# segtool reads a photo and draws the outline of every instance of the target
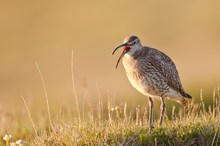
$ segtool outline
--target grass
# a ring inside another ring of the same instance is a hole
[[[142,113],[139,106],[136,109],[136,116],[132,116],[132,113],[127,114],[126,103],[120,107],[112,107],[111,103],[109,100],[107,110],[108,108],[107,118],[96,116],[92,108],[85,118],[79,123],[78,117],[73,117],[67,120],[62,120],[54,125],[54,131],[52,132],[45,130],[39,130],[39,136],[36,136],[30,145],[55,145],[59,146],[74,145],[133,145],[137,146],[140,145],[180,145],[202,145],[215,146],[220,145],[220,104],[219,89],[218,92],[218,96],[214,95],[213,100],[213,104],[206,109],[203,101],[203,97],[201,95],[201,100],[198,104],[191,101],[187,107],[183,108],[176,112],[174,106],[170,117],[166,116],[162,127],[160,129],[156,121],[154,130],[150,133],[148,130],[148,123],[147,112],[146,107]]]
[[[157,125],[152,133],[149,134],[147,125],[136,125],[136,122],[132,120],[128,121],[123,120],[121,121],[113,120],[110,124],[109,121],[104,121],[100,126],[99,122],[92,122],[89,120],[85,120],[82,124],[81,122],[82,127],[76,126],[78,124],[73,121],[69,123],[61,123],[56,126],[54,133],[49,133],[45,131],[42,132],[41,136],[36,137],[32,144],[35,145],[98,145],[191,145],[195,144],[200,145],[217,145],[219,136],[219,131],[218,127],[220,126],[217,121],[212,121],[208,119],[195,118],[194,120],[186,120],[185,122],[181,122],[178,120],[172,121],[168,121],[162,126],[164,126],[161,130]]]
[[[109,98],[106,104],[106,107],[99,103],[97,104],[98,108],[94,108],[92,105],[88,106],[87,111],[85,108],[80,121],[77,112],[71,116],[70,111],[63,112],[56,117],[53,117],[53,130],[51,127],[49,119],[45,128],[39,128],[33,124],[33,120],[31,117],[32,124],[34,127],[32,131],[30,131],[24,140],[29,142],[25,145],[48,146],[75,146],[82,145],[86,146],[101,145],[132,145],[136,146],[147,145],[155,145],[159,146],[176,145],[182,146],[189,145],[220,146],[220,93],[219,88],[214,91],[212,105],[205,105],[201,92],[200,102],[196,103],[192,100],[188,105],[177,110],[177,108],[173,105],[172,112],[166,115],[162,128],[158,127],[157,117],[154,115],[154,130],[150,133],[148,130],[148,108],[140,106],[137,106],[135,112],[128,112],[127,104],[122,104],[117,106],[113,104]],[[28,113],[30,114],[28,106],[25,102]],[[106,110],[105,114],[102,112]],[[19,135],[15,137],[19,137]]]

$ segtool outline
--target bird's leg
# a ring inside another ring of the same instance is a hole
[[[162,127],[162,123],[164,115],[165,109],[165,104],[164,99],[165,98],[161,97],[161,107],[159,108],[161,108],[160,121],[160,127]]]
[[[149,129],[151,132],[153,128],[154,128],[152,124],[152,120],[153,108],[153,100],[150,96],[149,98]]]

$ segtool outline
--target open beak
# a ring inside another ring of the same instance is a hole
[[[124,49],[117,62],[116,67],[117,68],[119,63],[121,59],[129,50],[130,49]],[[114,54],[119,48],[129,46],[128,44],[129,43],[124,43],[126,44],[123,44],[119,46],[113,51],[112,55],[114,55]],[[131,47],[129,47],[129,48],[130,48]]]

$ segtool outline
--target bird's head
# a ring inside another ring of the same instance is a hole
[[[112,55],[114,55],[114,54],[119,48],[123,47],[123,49],[122,53],[119,58],[117,62],[116,67],[116,69],[121,59],[126,53],[132,56],[134,53],[142,48],[142,46],[139,38],[135,36],[129,36],[124,39],[124,44],[123,44],[119,46],[113,51]]]

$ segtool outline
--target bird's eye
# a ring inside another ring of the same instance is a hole
[[[137,42],[138,41],[134,41],[133,44],[136,44]]]

